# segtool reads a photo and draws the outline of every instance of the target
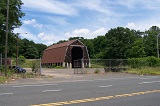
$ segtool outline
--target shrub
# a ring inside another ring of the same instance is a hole
[[[2,66],[4,65],[0,66],[0,71],[3,72],[4,72],[4,66]]]
[[[18,61],[19,64],[21,65],[26,62],[26,60],[24,56],[19,56]]]
[[[148,57],[146,58],[147,64],[148,66],[153,67],[158,65],[159,59],[153,56]]]
[[[34,72],[36,74],[38,71],[39,67],[39,63],[37,61],[33,61],[32,63],[32,67],[30,68],[32,68],[32,72]]]
[[[131,68],[138,68],[151,67],[160,66],[160,59],[153,56],[148,56],[150,57],[140,58],[132,58],[128,60],[129,62],[129,66],[130,64]]]

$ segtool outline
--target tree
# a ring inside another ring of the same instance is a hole
[[[93,41],[94,53],[94,58],[105,58],[105,52],[104,54],[105,50],[105,49],[107,45],[107,40],[105,36],[98,36],[96,39],[95,37]],[[102,54],[103,54],[103,55],[102,56]]]
[[[71,41],[69,40],[74,40],[78,39],[79,40],[83,40],[85,38],[81,37],[71,37],[67,40]]]
[[[26,49],[25,57],[28,59],[37,59],[39,54],[38,55],[38,51],[37,48],[33,45],[28,45]]]
[[[128,57],[133,58],[141,58],[146,56],[146,54],[143,40],[144,39],[140,38],[136,40],[135,40],[132,47],[130,51],[130,56]]]
[[[160,29],[160,28],[156,26],[151,26],[153,27],[149,28],[149,31],[158,31],[159,33]]]
[[[22,23],[20,19],[21,18],[25,15],[21,10],[21,5],[23,5],[22,1],[20,0],[10,0],[9,7],[10,7],[9,10],[9,16],[8,29],[9,33],[8,40],[8,54],[9,52],[8,56],[12,56],[13,55],[12,52],[14,51],[12,47],[13,45],[14,40],[12,39],[17,39],[13,36],[15,36],[13,33],[14,28],[19,27],[23,24]],[[6,22],[6,17],[7,13],[6,15],[7,9],[7,3],[6,1],[8,0],[1,0],[0,5],[0,52],[4,53],[5,38]]]
[[[122,59],[126,58],[130,58],[129,57],[128,53],[130,48],[132,47],[133,43],[137,37],[137,35],[136,35],[134,30],[129,30],[131,29],[121,27],[117,27],[117,28],[109,30],[107,34],[106,32],[106,35],[105,35],[107,39],[106,52],[107,57],[106,58],[118,59],[122,58]]]
[[[61,40],[56,43],[57,44],[58,44],[68,41],[66,40]],[[53,45],[54,45],[54,44],[53,43]]]
[[[157,26],[157,28],[154,26],[153,26],[147,31],[145,31],[145,34],[143,38],[144,39],[145,47],[145,51],[147,56],[157,56],[157,44],[156,46],[157,42],[157,36],[159,32],[160,31],[155,29],[159,29]]]
[[[36,49],[36,45],[33,41],[29,41],[28,39],[22,39],[19,44],[19,49],[20,47],[19,51],[19,55],[21,55],[28,59],[35,59],[39,58],[39,52],[37,48]]]
[[[43,44],[35,44],[35,46],[38,51],[38,58],[42,57],[43,50],[44,51],[47,47],[47,46]]]
[[[87,48],[89,55],[90,58],[94,58],[94,52],[93,39],[82,39],[81,41]]]

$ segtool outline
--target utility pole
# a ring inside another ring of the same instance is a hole
[[[2,54],[1,52],[1,57],[0,58],[1,64],[0,64],[2,67]]]
[[[18,50],[19,52],[18,47],[18,43],[19,39],[18,41],[19,35],[17,32],[16,39],[16,66],[18,66]]]
[[[157,36],[157,55],[159,59],[159,40],[160,32]]]
[[[41,62],[41,56],[40,58],[40,75],[42,75],[42,71]]]
[[[20,65],[18,63],[18,59],[19,55],[18,57],[19,48],[18,50],[19,46],[18,48],[19,40],[19,35],[22,34],[28,34],[26,33],[17,33],[16,36],[16,66]]]
[[[7,10],[6,23],[6,33],[5,46],[5,76],[7,76],[7,58],[8,44],[8,27],[9,13],[9,0],[7,0]]]

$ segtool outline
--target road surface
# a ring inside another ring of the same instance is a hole
[[[142,76],[122,74],[118,76],[109,77],[104,75],[79,75],[79,79],[59,81],[48,82],[42,83],[36,83],[16,84],[1,84],[0,87],[0,106],[58,106],[62,105],[69,106],[160,106],[160,76]]]

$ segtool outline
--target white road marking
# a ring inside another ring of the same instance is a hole
[[[113,85],[110,85],[106,86],[98,86],[102,88],[111,87]]]
[[[154,79],[152,78],[139,78],[142,79]]]
[[[13,86],[11,87],[38,87],[45,86],[54,85],[58,85],[56,84],[42,84],[40,85],[25,85]]]
[[[84,82],[93,81],[95,80],[74,80],[77,82],[82,82],[80,81]]]
[[[102,81],[109,80],[111,79],[95,79],[98,80]]]
[[[12,95],[14,93],[0,93],[0,95]]]
[[[153,81],[149,82],[143,82],[138,84],[146,84],[153,83],[160,82],[160,81]]]
[[[45,90],[41,92],[57,92],[62,90],[63,89],[59,89],[57,90]]]
[[[147,77],[154,78],[160,78],[157,76],[149,76]]]

